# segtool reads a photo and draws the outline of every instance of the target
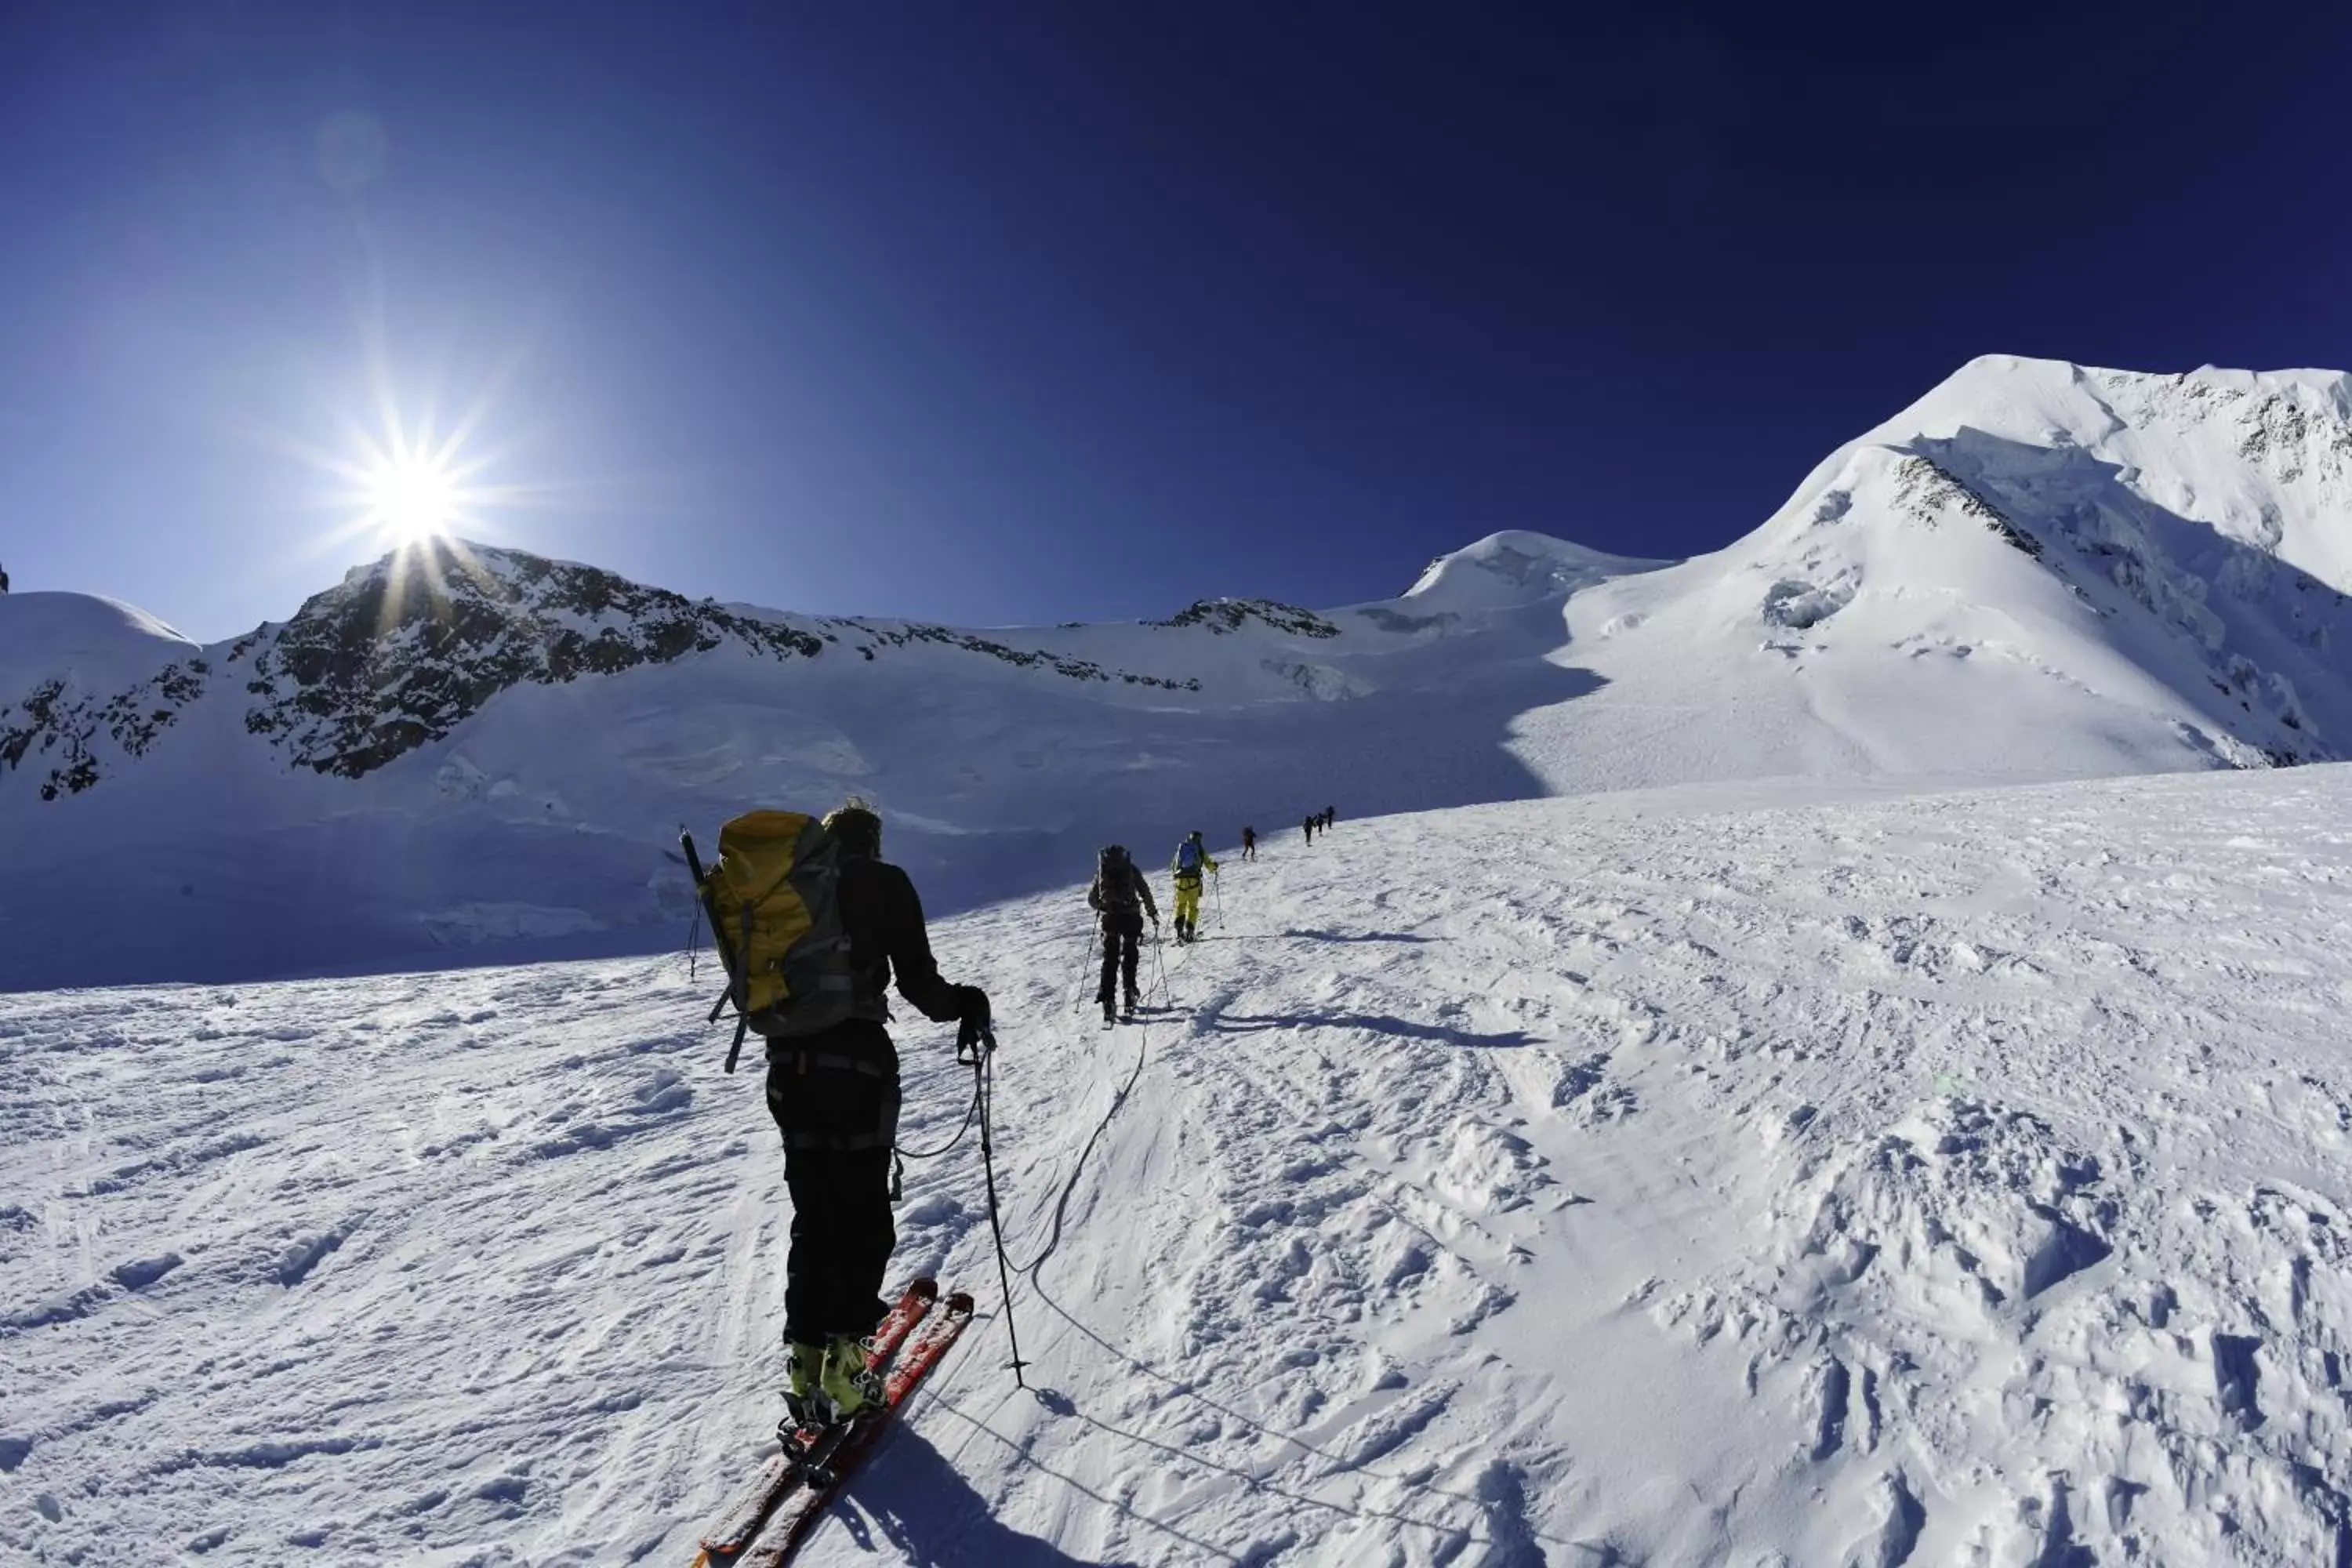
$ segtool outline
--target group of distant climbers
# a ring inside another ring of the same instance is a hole
[[[0,595],[7,593],[9,589],[9,580],[4,566],[0,566]]]
[[[1157,930],[1160,919],[1148,880],[1124,846],[1112,844],[1100,850],[1097,873],[1086,897],[1098,919],[1103,955],[1097,1000],[1107,1024],[1132,1015],[1139,1002],[1139,944],[1146,919]],[[1170,863],[1175,892],[1173,928],[1176,942],[1185,945],[1198,940],[1203,879],[1218,876],[1219,864],[1205,849],[1202,832],[1195,829],[1179,846]],[[1317,831],[1328,832],[1336,819],[1336,808],[1330,806],[1302,820],[1308,844]],[[1242,830],[1242,860],[1256,860],[1259,835],[1253,825]]]
[[[1302,827],[1307,842],[1311,846],[1316,832],[1328,833],[1336,821],[1336,808],[1327,805],[1321,812],[1311,815],[1302,820]],[[1242,859],[1255,860],[1257,853],[1258,835],[1255,826],[1244,826],[1242,833]]]

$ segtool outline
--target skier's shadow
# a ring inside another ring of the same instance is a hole
[[[840,1516],[864,1549],[873,1550],[869,1526],[910,1563],[924,1568],[1131,1568],[1131,1564],[1091,1565],[1041,1539],[1014,1531],[993,1517],[988,1504],[939,1451],[913,1427],[901,1426],[851,1491],[857,1511],[843,1510]]]

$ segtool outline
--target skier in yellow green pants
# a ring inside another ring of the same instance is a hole
[[[1203,874],[1215,874],[1219,867],[1205,850],[1201,831],[1195,830],[1181,844],[1171,862],[1175,889],[1174,931],[1179,942],[1196,941]]]

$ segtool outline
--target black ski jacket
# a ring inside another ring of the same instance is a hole
[[[967,1005],[966,987],[950,984],[941,977],[929,945],[919,896],[906,872],[892,864],[864,857],[843,857],[838,893],[843,923],[849,944],[858,1016],[878,1023],[888,1017],[886,994],[894,978],[899,995],[927,1017],[940,1023],[961,1021]]]

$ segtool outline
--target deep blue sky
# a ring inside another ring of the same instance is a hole
[[[1685,554],[1723,544],[1762,520],[1819,457],[1985,351],[2133,366],[2352,364],[2352,190],[2342,116],[2352,21],[2236,6],[2172,21],[2147,8],[1878,7],[1832,22],[1777,5],[1589,24],[1563,6],[445,5],[70,5],[0,6],[0,555],[19,584],[111,592],[210,638],[282,615],[368,550],[329,535],[339,485],[289,449],[349,447],[378,349],[404,409],[495,395],[469,447],[538,504],[498,512],[479,534],[686,590],[793,607],[1000,623],[1158,615],[1218,592],[1330,604],[1397,592],[1430,555],[1502,527],[1537,528],[1629,554]],[[330,127],[379,126],[384,155]]]

